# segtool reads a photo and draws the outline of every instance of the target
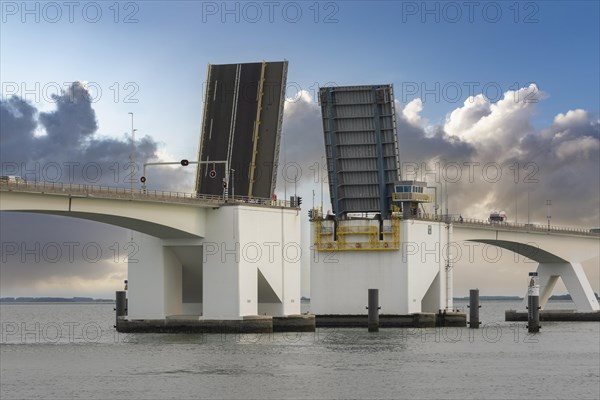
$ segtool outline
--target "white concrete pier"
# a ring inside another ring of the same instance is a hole
[[[261,315],[281,316],[300,313],[300,235],[299,216],[295,209],[276,207],[256,207],[244,205],[230,205],[206,211],[206,237],[195,239],[162,239],[140,234],[133,238],[140,246],[139,262],[129,262],[128,273],[129,285],[130,319],[159,319],[175,315],[197,315],[206,318],[233,319],[246,316]]]

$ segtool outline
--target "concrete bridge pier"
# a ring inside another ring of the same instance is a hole
[[[129,308],[128,319],[162,319],[169,315],[193,314],[202,315],[202,274],[201,270],[202,250],[199,239],[162,239],[136,232],[132,245],[135,251],[131,251],[128,263],[128,282]],[[184,281],[184,272],[192,278],[196,278],[195,282],[188,277]],[[199,277],[193,274],[194,270],[199,272]]]
[[[204,319],[233,320],[257,315],[278,317],[300,314],[300,239],[299,218],[296,210],[277,208],[261,208],[242,206],[226,206],[211,211],[206,217],[206,237],[190,238],[159,238],[139,233],[134,234],[133,245],[137,250],[131,253],[128,266],[129,294],[129,320],[163,319],[175,316],[184,316]]]
[[[540,288],[539,305],[543,309],[552,293],[555,286],[560,277],[573,300],[578,311],[583,312],[600,310],[600,305],[588,280],[581,264],[576,262],[553,262],[551,263],[540,263],[537,268],[538,280]],[[523,304],[524,309],[527,305],[527,294]]]

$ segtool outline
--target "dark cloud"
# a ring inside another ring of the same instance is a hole
[[[600,160],[600,148],[599,143],[600,122],[584,110],[570,111],[571,117],[565,119],[558,117],[550,127],[539,132],[531,132],[515,145],[519,147],[519,155],[508,158],[505,162],[508,165],[530,165],[527,171],[521,170],[521,181],[527,178],[523,175],[531,172],[534,182],[521,184],[523,190],[528,185],[532,191],[531,199],[536,205],[536,218],[544,220],[546,211],[544,206],[547,199],[552,201],[552,221],[563,224],[588,227],[600,225],[600,217],[598,211]],[[498,198],[505,202],[514,204],[515,200],[509,193],[498,191]],[[526,190],[517,191],[517,200],[526,205]]]
[[[20,160],[31,158],[31,150],[34,139],[34,134],[37,127],[37,110],[30,104],[24,100],[18,97],[12,97],[5,101],[0,100],[0,130],[2,142],[0,149],[0,161],[7,159]]]
[[[79,147],[83,145],[85,140],[93,135],[96,131],[98,127],[94,110],[92,109],[91,98],[88,92],[80,82],[74,82],[69,88],[60,95],[53,94],[52,99],[56,105],[56,110],[48,113],[44,112],[40,113],[39,117],[39,121],[43,126],[47,134],[44,139],[47,143],[47,145],[51,144],[56,147]]]
[[[131,174],[130,154],[132,148],[130,138],[102,137],[98,132],[98,124],[89,94],[81,83],[76,82],[60,95],[52,96],[57,107],[51,112],[40,112],[28,102],[18,97],[0,101],[0,151],[1,175],[21,175],[29,181],[49,181],[66,183],[129,187]],[[89,293],[91,286],[98,286],[106,293],[107,282],[122,282],[126,267],[122,257],[127,253],[128,231],[113,226],[70,218],[36,214],[3,212],[0,216],[0,238],[3,256],[0,269],[1,281],[0,290],[5,293],[20,289],[20,295],[30,295],[27,290],[40,291],[44,293],[60,293],[61,288],[75,294]],[[193,171],[180,171],[165,168],[152,170],[150,189],[190,192]],[[158,145],[150,136],[136,139],[136,158],[138,169],[136,177],[140,177],[141,164],[150,160],[158,160]]]
[[[56,105],[55,110],[48,112],[39,112],[29,103],[17,97],[12,97],[5,101],[0,101],[2,145],[0,149],[1,175],[20,175],[28,180],[127,187],[131,185],[132,169],[131,158],[132,146],[130,137],[115,138],[99,135],[98,124],[90,95],[81,82],[75,82],[60,95],[53,95],[53,101]],[[154,167],[151,171],[148,187],[155,190],[190,192],[192,188],[193,171]],[[137,137],[135,147],[135,186],[140,187],[138,182],[144,162],[159,160],[159,144],[149,136]]]

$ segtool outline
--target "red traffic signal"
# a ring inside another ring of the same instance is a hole
[[[186,159],[182,159],[180,162],[182,166],[187,166],[189,165],[189,161]]]
[[[143,176],[140,178],[140,182],[145,183],[146,182],[146,178],[147,177]]]
[[[216,176],[216,171],[214,170],[210,170],[209,173],[209,177],[211,178],[215,178]]]

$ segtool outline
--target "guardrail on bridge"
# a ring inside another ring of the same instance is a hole
[[[567,233],[588,236],[600,236],[600,233],[590,231],[590,229],[574,227],[556,226],[552,226],[537,224],[532,224],[508,222],[492,222],[488,220],[458,217],[454,215],[441,215],[435,216],[429,215],[427,216],[423,216],[411,218],[412,219],[428,220],[432,221],[449,222],[458,225],[466,225],[476,227],[492,229],[501,229],[525,232]]]
[[[116,199],[130,199],[165,202],[186,203],[190,204],[211,203],[216,206],[233,203],[248,204],[272,207],[290,207],[290,202],[285,200],[278,200],[241,196],[230,197],[225,200],[222,196],[180,192],[152,190],[132,190],[127,188],[96,185],[65,183],[56,182],[24,181],[13,182],[0,180],[0,189],[11,191],[42,193],[50,193],[66,195],[96,197]]]

